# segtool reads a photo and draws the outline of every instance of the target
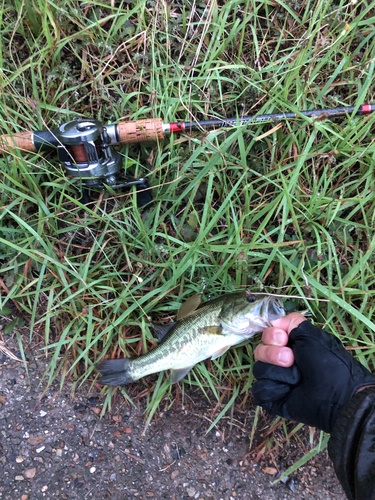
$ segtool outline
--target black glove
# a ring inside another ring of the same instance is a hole
[[[252,388],[256,404],[261,406],[271,414],[276,414],[288,419],[304,423],[330,433],[341,410],[349,401],[359,388],[368,385],[375,385],[375,376],[347,352],[338,338],[331,334],[314,326],[309,321],[305,321],[291,331],[287,346],[293,350],[295,361],[292,367],[287,368],[257,361],[252,370],[257,381]]]

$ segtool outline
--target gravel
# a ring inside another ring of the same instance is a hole
[[[302,445],[295,440],[258,463],[248,454],[253,408],[234,414],[236,425],[231,427],[229,419],[224,419],[210,432],[206,433],[216,401],[208,402],[201,394],[190,389],[185,390],[184,403],[156,415],[144,434],[145,423],[143,403],[136,408],[130,406],[118,397],[110,412],[100,419],[102,403],[99,392],[94,388],[88,394],[88,385],[75,392],[72,398],[69,382],[60,393],[58,380],[43,394],[45,384],[40,382],[47,365],[46,358],[35,359],[41,352],[25,345],[29,378],[23,364],[0,355],[0,500],[62,499],[161,500],[253,500],[341,499],[345,498],[328,458],[322,453],[290,476],[288,482],[271,485],[277,475],[303,455]],[[9,335],[5,345],[17,355],[17,348]],[[309,436],[307,430],[301,436],[308,446]]]

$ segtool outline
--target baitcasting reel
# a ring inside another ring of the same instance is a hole
[[[136,179],[130,179],[122,176],[122,168],[123,160],[120,154],[112,148],[111,144],[120,142],[116,136],[116,129],[114,125],[103,126],[99,121],[88,119],[77,119],[64,124],[55,133],[58,143],[58,157],[65,167],[68,175],[79,180],[81,185],[84,189],[103,188],[107,186],[113,189],[125,188],[136,185],[140,191],[149,188],[148,182],[144,178]],[[139,207],[146,205],[152,201],[150,189],[137,194],[137,203]],[[87,200],[87,190],[82,196]]]

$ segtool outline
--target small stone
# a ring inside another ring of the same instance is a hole
[[[263,469],[263,473],[264,471],[265,473],[270,475],[274,475],[278,473],[278,470],[276,468],[272,467],[266,467]]]
[[[179,471],[178,470],[174,470],[176,471],[173,471],[171,475],[171,479],[173,480],[179,475]]]
[[[116,422],[121,422],[122,420],[122,416],[118,415],[115,415],[111,418]]]
[[[121,459],[120,455],[117,455],[115,458],[115,460],[119,462]]]
[[[57,457],[61,457],[62,455],[63,450],[61,449],[56,449],[56,455]]]
[[[25,459],[24,457],[20,456],[19,455],[16,459],[17,464],[18,463],[22,463]]]
[[[187,487],[187,493],[190,497],[194,497],[195,493],[195,489],[193,487],[189,487],[188,489]]]
[[[24,472],[25,477],[29,479],[31,479],[35,476],[36,470],[36,468],[31,468],[33,469],[29,469]]]
[[[146,497],[148,497],[149,498],[154,496],[154,493],[150,491],[147,491],[146,493]]]
[[[208,476],[212,474],[212,470],[208,469],[207,470],[206,469],[204,473],[206,473],[204,474]]]
[[[116,481],[116,475],[114,472],[110,477],[110,481]]]
[[[40,410],[40,416],[43,417],[47,415],[47,412],[46,412],[42,410]]]
[[[92,408],[92,411],[96,414],[102,413],[101,412],[101,408],[97,407],[93,407],[95,408]]]
[[[0,403],[4,404],[7,400],[8,399],[4,396],[0,396]]]
[[[94,473],[96,471],[96,467],[91,467],[90,469],[90,473]]]
[[[49,486],[45,485],[43,486],[41,491],[43,492],[47,491],[48,487]]]
[[[25,494],[21,496],[21,500],[28,500],[28,495],[25,495]]]
[[[24,480],[24,476],[20,475],[17,475],[15,478],[16,481],[20,481]]]
[[[79,459],[79,455],[76,453],[73,459],[74,462],[75,460],[75,462]]]
[[[127,435],[128,434],[132,433],[132,429],[128,427],[124,429],[124,431]]]
[[[41,435],[39,436],[30,436],[30,439],[29,437],[28,442],[30,445],[37,446],[41,444],[45,441],[46,437],[47,436]]]
[[[36,450],[37,453],[41,453],[45,448],[45,446],[43,446],[37,449]]]
[[[30,436],[31,435],[27,432],[26,432],[23,434],[23,438],[28,439]]]

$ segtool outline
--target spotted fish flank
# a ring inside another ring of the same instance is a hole
[[[253,336],[270,325],[271,321],[286,315],[283,306],[279,299],[268,295],[252,295],[246,292],[240,292],[221,296],[216,299],[202,304],[197,300],[191,301],[196,309],[186,308],[183,316],[170,328],[159,328],[158,337],[162,339],[158,347],[146,354],[134,359],[128,358],[104,361],[97,367],[102,376],[98,382],[104,385],[123,385],[137,380],[147,375],[171,369],[171,382],[175,383],[181,380],[197,363],[208,358],[215,359],[223,354],[231,347]]]

